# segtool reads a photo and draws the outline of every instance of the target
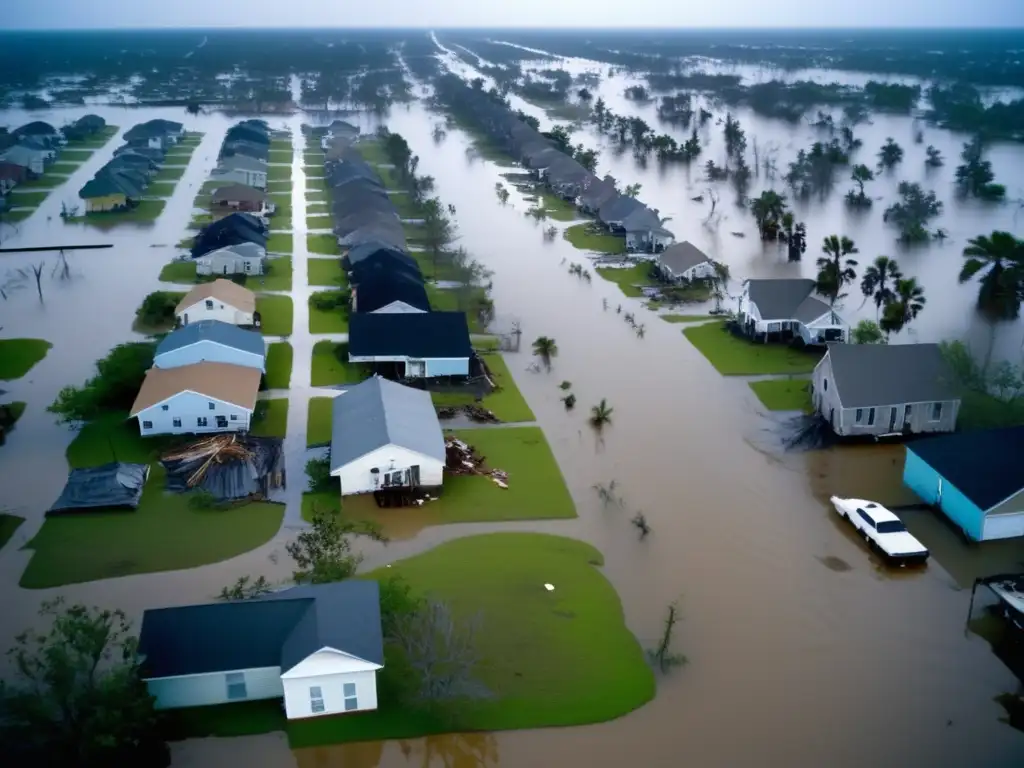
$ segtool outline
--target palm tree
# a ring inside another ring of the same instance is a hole
[[[876,318],[883,305],[887,304],[893,297],[893,292],[890,285],[894,286],[902,276],[896,261],[884,255],[876,257],[873,264],[865,269],[861,282],[861,289],[864,296],[873,300],[876,305]]]
[[[919,313],[923,309],[926,302],[922,288],[916,284],[916,278],[897,279],[893,298],[886,304],[880,323],[880,327],[887,335],[904,329]]]
[[[991,320],[1011,320],[1019,316],[1024,286],[1024,242],[1008,232],[995,231],[989,236],[979,236],[968,241],[968,245],[962,253],[966,259],[959,276],[959,281],[963,284],[982,272],[977,303],[978,308]]]
[[[874,173],[865,164],[858,164],[853,167],[851,174],[851,179],[859,186],[859,198],[865,198],[864,187],[865,183],[874,179]]]
[[[751,212],[755,217],[761,240],[769,240],[777,238],[780,223],[786,213],[787,204],[785,197],[772,190],[767,190],[762,192],[760,196],[752,200],[750,204]]]
[[[550,370],[552,358],[557,356],[558,352],[557,344],[553,338],[542,336],[536,339],[533,343],[533,354],[541,358],[546,367]]]
[[[611,423],[611,417],[614,409],[608,406],[606,399],[602,398],[599,404],[591,407],[590,423],[595,427],[600,428],[606,424]]]
[[[855,280],[857,261],[846,257],[859,252],[852,240],[845,236],[830,235],[824,238],[822,249],[825,254],[816,261],[820,271],[817,278],[817,291],[830,300],[830,306],[833,306],[840,296],[843,286]]]

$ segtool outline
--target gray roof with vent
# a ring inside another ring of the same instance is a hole
[[[854,408],[897,405],[911,403],[952,401],[959,399],[950,370],[937,344],[911,344],[903,345],[873,344],[849,344],[829,343],[828,350],[834,384],[843,408]]]
[[[243,329],[231,324],[215,320],[204,320],[183,326],[167,335],[157,347],[156,356],[203,341],[212,341],[221,345],[261,356],[265,356],[265,346],[263,336],[259,332]]]
[[[661,264],[670,269],[674,274],[679,275],[694,267],[704,263],[710,263],[711,259],[698,248],[688,241],[684,241],[667,248],[659,257]]]

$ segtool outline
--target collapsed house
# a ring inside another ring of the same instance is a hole
[[[70,473],[66,484],[58,499],[45,514],[49,516],[88,511],[125,509],[134,511],[139,505],[150,470],[149,465],[112,462],[97,467],[73,469]]]
[[[159,461],[167,472],[167,489],[176,492],[203,490],[219,500],[230,500],[266,497],[271,490],[285,485],[283,439],[237,434],[222,434],[200,440],[189,445],[164,454]]]

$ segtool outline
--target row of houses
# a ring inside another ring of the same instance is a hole
[[[229,211],[242,211],[261,216],[273,215],[274,207],[267,192],[269,155],[271,140],[270,127],[265,121],[257,119],[247,119],[232,126],[226,133],[219,154],[217,167],[211,172],[210,180],[218,184],[211,193],[211,211],[215,213]]]
[[[52,163],[56,161],[61,148],[70,140],[85,139],[103,130],[107,124],[104,119],[96,115],[86,115],[60,129],[42,121],[33,121],[12,130],[0,129],[0,196],[5,195],[21,183],[41,176]]]
[[[238,275],[257,276],[267,272],[267,245],[269,237],[269,222],[264,218],[248,213],[232,213],[205,226],[194,237],[189,256],[195,262],[198,275]]]
[[[85,203],[86,211],[91,213],[123,210],[137,206],[141,201],[152,178],[164,164],[168,149],[176,144],[183,135],[183,127],[181,123],[160,119],[155,119],[135,125],[124,134],[124,143],[114,151],[114,156],[79,190],[79,196]]]

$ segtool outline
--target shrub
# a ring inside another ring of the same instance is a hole
[[[106,357],[96,362],[97,374],[80,387],[66,386],[59,393],[55,401],[48,407],[48,411],[57,415],[60,423],[88,421],[97,417],[104,410],[128,410],[133,403],[147,371],[152,367],[156,346],[156,342],[134,342],[119,345],[111,350]]]
[[[157,291],[146,296],[142,303],[136,311],[136,318],[140,324],[147,326],[155,326],[164,325],[174,320],[176,307],[181,297],[179,293],[163,291]]]
[[[332,484],[332,480],[330,474],[330,458],[329,456],[319,459],[312,459],[307,462],[306,467],[306,471],[308,478],[309,492],[322,492],[331,490]]]
[[[327,312],[339,309],[344,310],[348,308],[350,300],[350,292],[346,290],[333,290],[329,291],[322,291],[312,294],[311,302],[314,309]]]

